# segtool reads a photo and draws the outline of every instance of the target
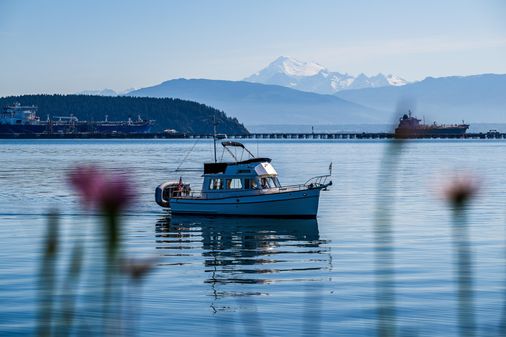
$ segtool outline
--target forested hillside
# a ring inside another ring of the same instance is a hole
[[[18,102],[24,105],[38,105],[38,114],[41,119],[46,119],[47,115],[54,116],[68,116],[72,114],[80,120],[104,120],[107,114],[109,120],[125,120],[129,117],[135,119],[139,114],[141,118],[156,120],[153,131],[161,131],[165,129],[175,129],[180,132],[193,133],[212,133],[214,116],[218,124],[218,133],[239,134],[247,133],[246,128],[235,118],[227,117],[224,112],[205,105],[190,101],[168,98],[130,97],[121,96],[111,97],[84,95],[24,95],[20,96],[0,97],[0,103],[2,107]]]

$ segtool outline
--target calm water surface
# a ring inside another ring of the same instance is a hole
[[[250,141],[245,143],[255,153],[272,158],[283,184],[302,183],[312,176],[326,173],[332,160],[334,186],[321,196],[319,214],[317,220],[286,220],[218,218],[169,218],[154,202],[154,188],[166,179],[179,177],[171,173],[193,147],[192,153],[182,167],[199,168],[202,162],[211,159],[212,143],[208,141],[176,140],[42,140],[0,140],[0,335],[33,334],[36,325],[37,277],[48,210],[57,208],[61,214],[65,249],[78,241],[83,242],[91,259],[99,258],[97,219],[82,210],[74,193],[65,182],[66,171],[79,163],[97,163],[111,170],[126,170],[135,181],[139,194],[136,205],[123,217],[124,252],[131,257],[158,257],[156,269],[146,278],[140,289],[131,289],[131,300],[138,303],[138,335],[219,336],[244,334],[274,336],[303,335],[338,336],[370,336],[376,329],[374,230],[376,202],[384,186],[378,180],[386,143],[379,141]],[[497,335],[505,299],[505,281],[506,141],[417,141],[406,145],[396,170],[393,195],[381,199],[380,206],[393,211],[394,259],[397,324],[401,333],[408,336],[454,336],[458,334],[455,271],[450,210],[438,195],[437,188],[454,169],[472,171],[482,179],[481,193],[468,210],[469,234],[472,245],[477,328],[480,335]],[[199,187],[200,172],[184,173],[184,179]],[[82,283],[92,288],[93,281],[86,278]],[[80,322],[94,318],[77,317]]]

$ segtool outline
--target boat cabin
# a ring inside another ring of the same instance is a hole
[[[240,147],[250,155],[250,159],[232,162],[224,162],[204,163],[204,170],[202,192],[202,198],[215,198],[221,195],[228,196],[235,194],[245,195],[246,194],[260,194],[268,192],[271,189],[277,189],[281,187],[276,170],[270,163],[271,158],[255,158],[241,143],[228,141],[222,143],[225,149],[230,153],[233,158],[237,160],[236,155],[229,150],[228,147]]]

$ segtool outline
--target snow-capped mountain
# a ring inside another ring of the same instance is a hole
[[[399,86],[409,83],[405,80],[396,76],[379,74],[369,77],[364,74],[361,74],[355,77],[346,73],[332,72],[320,64],[313,62],[305,62],[297,60],[293,58],[281,56],[262,70],[244,79],[245,81],[266,84],[272,84],[279,85],[305,91],[323,94],[333,94],[339,91],[347,89],[354,89],[371,88],[387,86]]]
[[[108,96],[117,96],[118,94],[117,92],[112,89],[111,89],[105,88],[107,89],[93,90],[87,90],[81,91],[75,94],[82,95],[89,95]]]
[[[122,96],[127,94],[130,92],[135,90],[135,88],[132,88],[126,89],[122,91],[116,91],[112,89],[106,88],[107,89],[95,90],[85,90],[77,93],[75,94],[84,95],[88,95],[109,96]]]

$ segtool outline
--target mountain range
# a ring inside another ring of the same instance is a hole
[[[370,77],[362,73],[355,77],[347,73],[332,72],[323,66],[317,63],[300,61],[289,57],[281,56],[262,70],[244,79],[244,81],[265,84],[270,84],[283,86],[303,91],[312,92],[323,94],[333,94],[342,90],[352,89],[373,88],[389,86],[402,86],[409,82],[397,76],[391,75],[378,74]]]
[[[301,61],[290,57],[281,56],[266,67],[253,75],[246,77],[243,81],[255,83],[278,85],[302,91],[311,92],[322,94],[333,94],[343,90],[353,89],[372,88],[391,86],[400,86],[410,83],[403,78],[389,74],[385,75],[381,73],[373,76],[368,76],[363,73],[353,76],[347,73],[332,72],[318,63]],[[107,88],[96,90],[86,90],[75,93],[81,95],[118,96],[125,95],[135,90],[134,88],[118,91],[112,89]]]
[[[455,123],[464,120],[471,122],[492,123],[506,123],[506,74],[482,74],[481,75],[444,77],[438,78],[428,77],[421,81],[398,87],[388,87],[341,91],[335,95],[341,98],[376,110],[393,112],[398,104],[402,103],[407,110],[408,106],[419,118],[424,116],[427,122]]]
[[[130,92],[136,89],[132,88],[131,88],[121,91],[116,91],[112,89],[106,88],[105,89],[93,90],[84,90],[76,93],[76,95],[82,95],[111,96],[120,96],[125,95]]]
[[[132,91],[127,95],[141,97],[169,97],[195,101],[205,104],[226,112],[229,116],[234,117],[247,125],[274,124],[329,124],[352,123],[373,123],[381,121],[381,113],[377,110],[356,104],[332,95],[324,95],[296,90],[276,85],[269,85],[240,81],[232,81],[197,79],[178,79],[167,81],[154,86]]]
[[[124,95],[132,96],[177,98],[194,101],[225,111],[228,115],[237,119],[248,126],[272,124],[282,125],[363,124],[390,124],[395,116],[410,110],[417,116],[429,122],[454,123],[464,120],[473,123],[506,123],[506,74],[486,74],[467,76],[455,76],[435,78],[429,77],[421,81],[410,83],[396,76],[379,74],[371,77],[361,74],[355,77],[345,73],[331,72],[324,67],[314,62],[303,62],[287,57],[280,57],[267,67],[242,81],[233,81],[198,79],[174,79],[153,86],[130,91]],[[112,90],[107,89],[97,94],[113,94]]]
[[[434,78],[430,77],[425,80],[400,86],[344,90],[332,95],[326,95],[296,90],[277,85],[268,85],[243,81],[232,81],[197,79],[182,79],[170,80],[154,86],[132,91],[127,95],[150,97],[170,97],[196,101],[224,111],[230,116],[235,118],[247,125],[283,124],[287,125],[302,124],[316,125],[329,124],[379,124],[391,123],[395,115],[406,112],[409,108],[417,117],[426,117],[426,121],[436,121],[442,123],[454,123],[463,120],[473,123],[506,123],[506,75],[495,74]],[[399,103],[403,103],[402,107],[398,109]]]

